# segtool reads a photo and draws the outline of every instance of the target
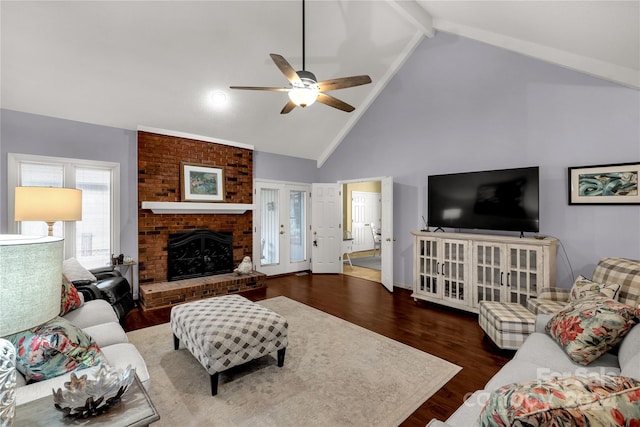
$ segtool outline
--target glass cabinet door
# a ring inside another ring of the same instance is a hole
[[[439,268],[438,259],[438,241],[424,238],[418,239],[418,275],[417,279],[418,281],[416,291],[423,294],[435,296],[439,294],[438,279]]]
[[[504,252],[504,245],[489,243],[474,243],[474,252],[476,268],[475,275],[475,289],[476,293],[475,298],[474,305],[478,306],[481,301],[501,301],[502,286],[505,279],[502,269],[502,260]]]
[[[542,274],[541,268],[543,264],[542,259],[542,251],[538,248],[533,248],[525,246],[509,245],[509,268],[507,288],[509,295],[506,301],[520,304],[526,306],[528,298],[536,296],[538,291],[538,281]]]
[[[465,300],[466,295],[465,288],[467,285],[465,266],[467,245],[466,241],[447,240],[443,240],[442,263],[442,275],[443,297],[461,302]]]

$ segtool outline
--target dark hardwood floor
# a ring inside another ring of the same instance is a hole
[[[513,352],[501,351],[485,338],[478,324],[476,315],[421,302],[413,302],[410,291],[397,288],[391,294],[378,283],[344,275],[289,275],[268,279],[268,288],[242,295],[254,301],[283,295],[338,317],[456,364],[463,368],[457,375],[406,419],[402,426],[425,426],[431,418],[445,420],[461,405],[467,394],[481,388],[512,356]],[[161,309],[145,311],[137,308],[128,314],[124,324],[126,331],[168,322],[170,309]]]

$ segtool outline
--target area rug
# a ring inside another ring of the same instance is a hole
[[[370,269],[381,270],[381,256],[367,256],[365,257],[351,257],[351,261],[353,265]]]
[[[397,426],[456,374],[461,367],[285,297],[277,297],[258,302],[284,316],[289,321],[289,342],[283,367],[278,369],[274,354],[221,373],[217,397],[210,396],[209,375],[186,349],[173,350],[173,340],[169,323],[127,333],[129,340],[136,345],[147,363],[151,378],[150,395],[161,417],[156,426]]]

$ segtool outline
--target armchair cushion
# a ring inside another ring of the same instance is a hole
[[[570,290],[562,288],[543,288],[537,293],[537,298],[541,299],[554,301],[569,302]]]
[[[93,339],[84,332],[63,318],[57,317],[41,325],[12,335],[6,338],[12,342],[16,350],[16,362],[17,368],[25,377],[27,381],[40,381],[56,377],[66,373],[94,366],[100,363],[103,358],[101,351]]]
[[[84,301],[91,301],[97,299],[102,299],[102,295],[96,284],[92,283],[86,283],[78,284],[78,282],[73,282],[77,290],[83,297]]]
[[[111,265],[96,268],[89,270],[91,274],[93,274],[96,278],[99,281],[107,279],[114,277],[122,277],[120,271],[115,269],[115,266]]]

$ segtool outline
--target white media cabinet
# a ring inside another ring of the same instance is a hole
[[[536,296],[539,289],[555,287],[557,239],[550,237],[540,238],[458,233],[413,231],[414,245],[414,272],[412,297],[416,300],[423,300],[477,313],[480,300],[520,303],[526,307],[528,298]]]

